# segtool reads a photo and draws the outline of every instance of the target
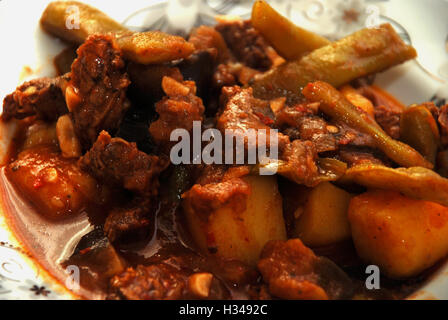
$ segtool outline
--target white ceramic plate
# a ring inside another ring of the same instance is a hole
[[[436,94],[442,98],[448,96],[448,0],[439,0],[279,0],[269,2],[278,10],[298,24],[333,39],[339,38],[356,30],[381,22],[391,22],[404,40],[411,43],[418,50],[419,58],[376,76],[376,83],[389,91],[406,104],[418,103],[430,100]],[[0,99],[12,91],[17,85],[30,78],[54,75],[52,58],[63,49],[64,45],[59,41],[45,34],[40,30],[38,22],[41,14],[49,0],[0,0],[0,37],[2,44],[0,51]],[[165,30],[188,31],[192,26],[200,24],[212,24],[216,14],[231,14],[249,18],[252,1],[216,0],[176,0],[170,1],[138,0],[114,2],[106,0],[89,0],[84,2],[94,5],[119,21],[136,30],[155,28]],[[3,217],[0,211],[0,299],[64,299],[73,298],[70,292],[54,280],[28,256],[15,237],[9,232]],[[448,299],[448,262],[432,275],[423,288],[410,297],[414,299]],[[0,127],[0,164],[14,128],[12,124],[8,127]]]

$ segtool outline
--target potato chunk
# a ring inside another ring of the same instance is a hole
[[[60,154],[55,147],[47,147],[37,147],[25,150],[19,154],[17,160],[8,165],[6,169],[6,173],[9,179],[28,199],[37,208],[38,212],[50,219],[60,219],[80,212],[90,203],[100,201],[99,192],[99,188],[96,181],[87,174],[80,170],[75,160],[64,159]]]
[[[448,208],[432,202],[410,199],[396,192],[384,191],[369,191],[351,199],[348,214],[355,246],[360,257],[366,262],[379,266],[382,273],[392,278],[406,278],[414,276],[433,265],[439,260],[448,254]]]
[[[313,189],[310,194],[304,207],[304,211],[296,221],[294,231],[294,235],[300,238],[305,245],[313,247],[327,245],[350,238],[351,233],[347,215],[349,203],[352,195],[328,182],[323,182]]]
[[[189,191],[183,195],[183,205],[190,231],[196,243],[200,249],[223,258],[239,260],[253,266],[257,263],[262,247],[270,240],[281,240],[286,239],[285,225],[282,212],[282,200],[279,193],[275,176],[248,176],[241,178],[236,178],[223,182],[204,185],[196,185]]]

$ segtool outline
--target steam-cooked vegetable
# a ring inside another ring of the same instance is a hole
[[[81,171],[77,165],[75,160],[62,158],[56,148],[51,146],[38,146],[24,151],[19,154],[16,161],[10,163],[6,169],[6,174],[20,192],[26,195],[31,202],[45,217],[56,220],[62,219],[78,213],[87,207],[90,203],[99,203],[102,198],[96,181],[87,174]]]
[[[401,142],[394,140],[383,131],[376,123],[373,119],[365,114],[359,112],[358,109],[345,99],[343,95],[328,83],[318,81],[313,83],[309,83],[303,91],[304,96],[310,101],[315,102],[320,102],[320,110],[329,116],[341,121],[354,128],[364,133],[369,135],[374,139],[376,146],[386,154],[392,160],[401,165],[406,167],[419,166],[429,168],[433,167],[432,163],[424,159],[416,150]]]
[[[374,119],[375,118],[374,107],[371,101],[362,95],[355,89],[352,86],[348,85],[344,85],[344,86],[340,88],[340,91],[344,96],[347,100],[355,106],[361,109],[369,115]]]
[[[194,46],[186,41],[181,37],[167,34],[157,31],[151,31],[142,33],[132,32],[100,11],[85,4],[75,1],[55,1],[48,5],[41,18],[41,24],[44,30],[66,41],[81,45],[91,34],[102,34],[111,33],[116,34],[118,43],[127,59],[143,64],[160,63],[184,58],[190,55],[194,51]],[[77,23],[70,28],[66,25],[69,23]]]
[[[326,181],[335,181],[342,177],[345,173],[347,169],[347,164],[343,162],[333,158],[318,158],[317,162],[320,174],[316,179],[318,183]]]
[[[261,77],[255,80],[253,85],[255,97],[270,99],[287,95],[290,101],[300,98],[302,89],[310,82],[318,80],[325,81],[336,87],[343,85],[357,78],[381,71],[405,61],[416,57],[415,49],[405,44],[389,24],[384,24],[376,28],[363,29],[345,38],[314,51],[297,61],[288,62],[266,73]]]
[[[432,202],[411,199],[401,195],[397,192],[383,191],[370,191],[352,199],[349,208],[349,217],[354,243],[359,256],[366,262],[379,266],[381,273],[393,278],[405,278],[415,276],[435,263],[448,254],[448,208]]]
[[[99,10],[88,5],[77,1],[52,1],[47,7],[41,17],[41,24],[44,30],[64,40],[78,44],[82,44],[86,40],[88,36],[96,33],[103,34],[112,32],[117,33],[128,30],[117,22]]]
[[[311,191],[304,208],[303,212],[299,217],[295,224],[294,235],[300,238],[305,245],[313,247],[328,245],[350,238],[351,233],[347,215],[349,202],[352,196],[347,192],[335,186],[328,182],[321,183]]]
[[[183,196],[184,200],[183,205],[191,233],[196,243],[204,252],[208,252],[227,259],[235,259],[251,265],[256,265],[263,246],[270,240],[282,240],[286,239],[285,225],[282,213],[282,200],[278,191],[276,176],[246,176],[238,182],[232,180],[212,185],[195,186]],[[240,189],[236,186],[243,181]]]
[[[440,137],[437,124],[431,112],[423,105],[416,105],[410,107],[402,113],[400,121],[400,140],[410,145],[420,152],[426,159],[432,163],[435,163],[438,148],[440,141]]]
[[[445,151],[440,151],[437,155],[437,172],[443,177],[447,178],[448,176],[448,150],[443,150]]]
[[[137,33],[127,32],[119,35],[117,38],[117,42],[123,53],[126,58],[135,62],[143,64],[155,64],[179,59],[187,57],[194,51],[194,46],[190,43],[186,42],[182,37],[169,35],[159,31],[147,31],[149,32]]]
[[[375,164],[363,164],[354,166],[347,170],[344,180],[353,182],[371,188],[397,191],[410,197],[437,202],[448,207],[448,179],[443,178],[433,171],[422,167],[400,168],[395,169]]]
[[[342,177],[343,177],[347,169],[347,164],[334,158],[320,158],[316,160],[317,164],[317,170],[316,175],[311,178],[305,183],[297,173],[297,163],[280,160],[272,160],[265,164],[258,164],[251,167],[251,172],[259,175],[262,169],[266,173],[279,174],[299,184],[304,184],[308,186],[315,186],[322,182],[329,181],[336,181]]]
[[[256,1],[253,6],[251,20],[252,24],[274,48],[280,55],[289,60],[294,60],[300,58],[302,55],[329,44],[330,41],[316,34],[297,26],[274,10],[266,1]]]

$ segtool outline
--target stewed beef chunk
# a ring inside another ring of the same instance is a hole
[[[235,58],[251,68],[262,70],[267,70],[272,66],[272,62],[269,57],[267,51],[269,46],[256,29],[252,26],[250,21],[233,21],[231,22],[222,22],[216,26],[216,30],[220,32]]]
[[[289,138],[279,132],[277,141],[270,141],[271,132],[274,121],[267,101],[254,98],[252,88],[243,88],[236,86],[232,87],[225,87],[222,89],[221,100],[223,107],[222,111],[218,118],[216,127],[224,134],[233,132],[235,136],[244,139],[246,147],[253,147],[249,143],[249,139],[245,136],[248,131],[252,129],[256,131],[261,130],[266,134],[266,145],[268,148],[277,144],[279,149],[283,149],[286,144],[289,143]],[[273,137],[277,136],[272,132]]]
[[[124,61],[120,50],[112,37],[107,35],[92,35],[86,41],[77,51],[78,57],[72,65],[71,74],[71,79],[66,90],[66,98],[67,106],[72,115],[77,136],[80,140],[82,145],[87,149],[94,143],[98,135],[103,129],[113,133],[118,127],[129,104],[126,94],[126,90],[130,82],[127,75]]]
[[[443,106],[439,109],[439,114],[437,119],[440,127],[442,145],[445,147],[448,145],[448,104]]]
[[[397,140],[400,136],[400,119],[402,111],[398,111],[394,110],[382,105],[375,108],[375,119],[379,125],[383,128],[385,132],[393,138]]]
[[[61,78],[40,78],[26,82],[20,86],[12,93],[5,97],[3,104],[3,119],[8,120],[13,118],[20,119],[35,115],[44,120],[55,121],[59,116],[68,112],[66,105],[64,96],[60,88]]]
[[[145,266],[140,265],[135,268],[129,268],[122,273],[115,276],[111,279],[111,292],[119,298],[134,300],[171,300],[180,299],[185,295],[187,288],[187,276],[174,267],[164,264],[157,264],[153,265]]]
[[[214,259],[206,258],[184,248],[174,246],[169,249],[165,247],[160,250],[157,255],[151,258],[149,264],[138,265],[115,275],[110,281],[109,292],[109,298],[139,300],[162,300],[185,299],[229,299],[229,292],[223,280],[229,285],[245,285],[256,281],[258,274],[252,269],[237,261],[215,261]]]
[[[148,236],[151,232],[151,218],[151,211],[150,200],[148,199],[136,197],[132,202],[124,206],[115,207],[110,211],[108,216],[105,221],[104,230],[110,242],[114,242],[124,240],[128,241],[139,240]]]
[[[352,294],[353,289],[351,281],[346,274],[328,259],[316,256],[311,249],[307,248],[299,239],[292,239],[287,241],[272,241],[267,243],[262,251],[258,266],[265,282],[268,284],[270,293],[275,296],[283,299],[314,300],[346,298]]]
[[[120,186],[137,194],[150,196],[158,193],[159,182],[158,177],[160,173],[167,167],[167,161],[154,155],[149,155],[141,151],[139,151],[135,143],[130,143],[120,138],[112,138],[106,131],[102,131],[97,140],[92,147],[79,161],[81,168],[91,174],[102,183]]]
[[[192,81],[179,81],[171,77],[165,76],[162,80],[162,87],[166,95],[163,99],[156,104],[156,110],[159,115],[159,119],[153,122],[150,126],[149,131],[156,144],[168,146],[170,143],[170,136],[172,131],[176,129],[181,128],[191,131],[193,127],[193,121],[202,121],[203,115],[205,109],[201,98],[196,96],[196,84]]]

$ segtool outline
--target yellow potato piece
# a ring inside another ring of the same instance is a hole
[[[61,156],[56,146],[52,145],[38,145],[19,153],[16,160],[8,165],[5,171],[8,178],[21,193],[26,195],[27,198],[40,214],[52,220],[60,220],[78,214],[87,208],[91,204],[98,204],[102,201],[101,188],[95,180],[78,167],[76,159],[66,159]]]
[[[395,169],[375,164],[361,164],[348,169],[343,179],[344,182],[350,181],[371,188],[397,191],[409,197],[431,201],[439,203],[448,207],[448,179],[443,178],[434,171],[421,167],[399,168]]]
[[[286,240],[286,233],[282,210],[282,198],[278,191],[276,176],[247,176],[242,179],[250,186],[250,192],[245,198],[246,209],[242,212],[238,210],[228,202],[208,213],[208,221],[204,222],[203,214],[194,210],[192,202],[196,200],[192,197],[184,198],[183,206],[189,228],[195,242],[203,251],[227,259],[234,259],[255,266],[259,258],[260,253],[266,243],[271,240]]]
[[[433,265],[448,254],[448,208],[432,202],[410,199],[396,192],[380,191],[370,191],[351,199],[348,216],[351,226],[353,240],[359,256],[367,263],[374,264],[379,267],[381,273],[392,278],[406,278],[415,276]]]
[[[304,207],[304,211],[296,221],[294,231],[294,235],[300,238],[305,245],[313,247],[327,245],[341,241],[350,238],[351,234],[350,227],[348,220],[347,213],[350,200],[352,195],[328,182],[323,182],[312,190]]]

